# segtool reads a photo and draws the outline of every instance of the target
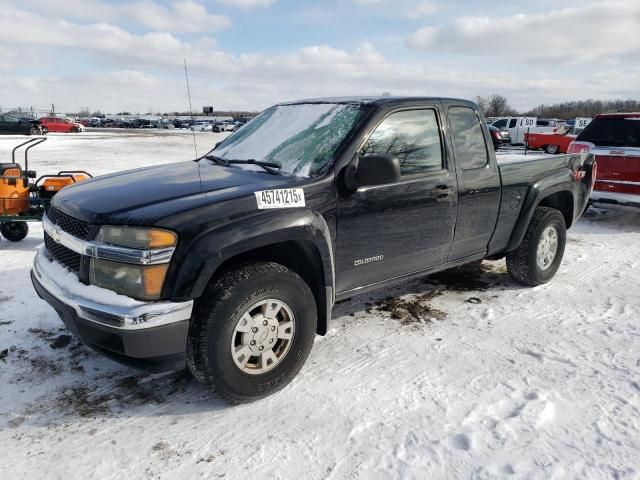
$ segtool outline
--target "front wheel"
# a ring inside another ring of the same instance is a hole
[[[286,386],[295,376],[303,365],[311,350],[316,331],[317,313],[314,297],[306,282],[294,272],[279,264],[270,262],[246,265],[223,274],[206,289],[200,302],[196,307],[187,342],[187,365],[196,379],[232,403],[242,403],[268,396]]]
[[[0,231],[5,238],[10,241],[14,242],[18,242],[22,240],[28,235],[29,229],[27,223],[22,221],[11,221],[2,223]]]
[[[544,284],[551,280],[557,271],[561,263],[565,248],[566,240],[566,225],[563,215],[556,209],[544,207],[537,207],[521,243],[516,250],[507,254],[506,259],[507,268],[510,276],[520,283],[533,286]]]

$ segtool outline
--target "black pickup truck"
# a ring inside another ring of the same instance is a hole
[[[452,98],[376,98],[320,99],[279,104],[266,110],[199,159],[108,175],[70,186],[56,196],[44,220],[45,247],[37,252],[31,276],[38,295],[52,305],[69,329],[90,347],[118,361],[156,372],[188,367],[196,378],[231,402],[249,401],[278,391],[294,377],[308,357],[316,334],[324,335],[330,327],[332,307],[336,301],[403,280],[478,261],[505,257],[509,273],[518,281],[532,286],[548,282],[558,270],[565,249],[566,231],[584,211],[593,185],[593,159],[589,154],[556,156],[498,165],[484,118],[474,103]]]

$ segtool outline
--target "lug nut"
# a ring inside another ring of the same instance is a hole
[[[260,346],[259,349],[261,351],[265,348],[262,346]]]
[[[253,340],[250,342],[250,346],[251,344],[252,346],[256,344],[256,342],[257,341]]]
[[[268,325],[268,321],[266,320],[264,320],[263,323],[264,326],[267,326]]]
[[[270,339],[269,343],[273,343],[274,340],[272,339]]]
[[[272,326],[271,329],[271,331],[275,331],[276,327],[274,326]]]
[[[253,327],[252,330],[253,333],[257,333],[258,332],[258,328],[257,327]]]

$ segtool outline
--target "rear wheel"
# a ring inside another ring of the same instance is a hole
[[[40,128],[35,126],[30,128],[30,132],[28,133],[32,136],[35,136],[42,135],[42,132]]]
[[[558,153],[559,149],[559,146],[557,145],[548,145],[545,147],[545,151],[550,154],[554,154]]]
[[[13,242],[17,242],[23,240],[27,235],[29,231],[28,225],[26,222],[18,221],[13,221],[9,222],[5,222],[0,226],[0,231],[4,237],[8,240]]]
[[[206,289],[192,319],[187,345],[187,360],[188,366],[195,378],[231,403],[241,403],[261,398],[276,392],[288,384],[302,367],[312,347],[316,330],[317,314],[315,301],[312,292],[302,278],[282,265],[274,263],[256,263],[237,268],[222,275]]]
[[[507,268],[510,276],[520,283],[533,286],[546,283],[552,279],[560,266],[564,252],[566,240],[566,227],[564,217],[558,210],[545,207],[538,207],[535,211],[521,244],[516,250],[507,254],[506,259]]]

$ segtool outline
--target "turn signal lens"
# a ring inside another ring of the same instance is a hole
[[[170,231],[158,229],[151,229],[149,232],[149,248],[163,248],[175,246],[176,242],[176,234]]]
[[[161,293],[168,267],[168,265],[164,265],[150,266],[144,267],[142,271],[143,277],[143,287],[146,298],[159,298]]]

